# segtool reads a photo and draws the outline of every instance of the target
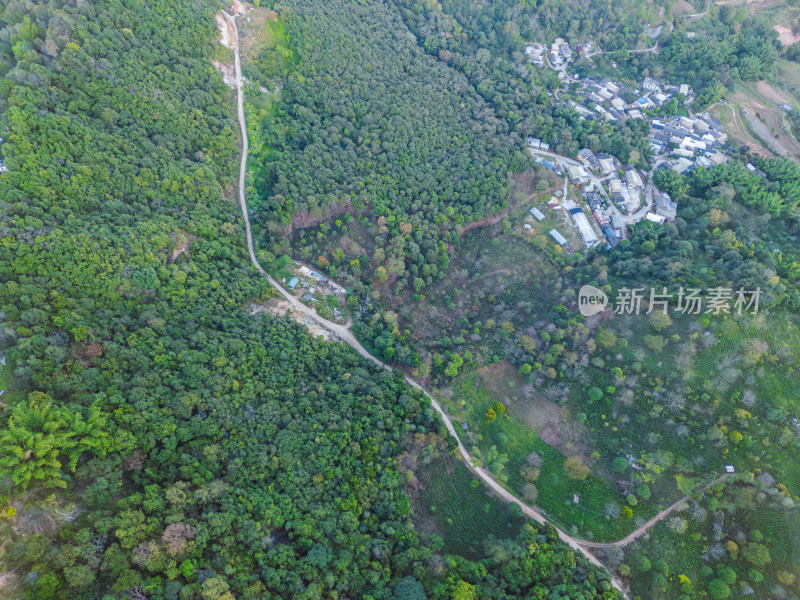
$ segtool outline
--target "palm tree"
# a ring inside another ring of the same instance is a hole
[[[472,450],[474,455],[470,460],[475,468],[483,466],[497,479],[504,482],[508,482],[508,476],[503,472],[509,459],[507,455],[500,453],[495,444],[486,452],[485,458],[477,446],[473,446]]]
[[[73,469],[80,453],[78,440],[74,439],[76,432],[67,428],[72,420],[65,409],[55,407],[48,396],[40,392],[29,394],[27,401],[16,405],[12,410],[7,429],[0,432],[0,471],[9,476],[15,485],[25,489],[32,481],[39,481],[47,487],[67,487],[61,476],[62,459],[66,458]]]

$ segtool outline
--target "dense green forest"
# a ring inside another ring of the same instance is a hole
[[[681,496],[689,501],[644,538],[602,557],[638,598],[798,598],[800,473],[797,461],[800,271],[798,210],[800,170],[794,162],[739,154],[731,164],[682,176],[659,169],[655,183],[679,202],[679,218],[665,225],[640,223],[617,249],[565,254],[543,236],[523,236],[519,223],[531,204],[562,184],[523,154],[525,136],[538,135],[567,155],[584,146],[647,166],[650,149],[638,122],[620,126],[582,121],[547,95],[558,83],[529,65],[520,51],[525,40],[542,37],[595,38],[615,56],[642,42],[641,27],[669,2],[614,18],[614,6],[565,2],[296,2],[270,3],[269,42],[245,64],[252,151],[248,191],[263,262],[282,269],[292,256],[323,268],[347,286],[354,333],[382,360],[401,364],[430,386],[461,429],[477,463],[567,531],[585,539],[617,540]],[[518,507],[500,506],[450,454],[454,446],[425,396],[407,386],[400,373],[378,369],[345,346],[312,337],[301,326],[246,307],[266,305],[274,293],[250,267],[235,190],[238,156],[234,99],[213,64],[232,60],[215,39],[215,2],[8,2],[0,13],[0,135],[8,171],[0,175],[0,343],[5,357],[0,428],[0,595],[22,598],[192,598],[557,599],[618,598],[606,575],[559,542],[554,528],[523,525]],[[760,23],[723,6],[711,10],[721,18],[695,39],[679,27],[663,39],[663,52],[619,61],[621,73],[688,79],[705,102],[731,81],[761,77],[770,70],[777,49]],[[574,291],[586,282],[614,294],[629,286],[761,288],[760,314],[582,318]],[[530,425],[545,410],[556,416],[549,429]],[[741,166],[748,160],[762,170],[763,178]],[[719,478],[726,465],[736,466],[734,478]]]
[[[282,82],[281,100],[270,117],[261,120],[259,136],[267,141],[262,152],[253,155],[255,191],[263,197],[257,220],[263,226],[264,248],[277,255],[286,252],[284,232],[292,223],[302,226],[345,214],[369,216],[382,233],[383,259],[356,259],[350,265],[357,276],[384,265],[386,276],[411,287],[416,278],[427,284],[437,280],[448,263],[447,243],[454,237],[456,226],[482,218],[506,205],[510,184],[508,172],[526,166],[531,159],[522,153],[521,138],[509,138],[508,126],[472,88],[466,79],[422,52],[413,37],[385,2],[362,4],[338,0],[323,3],[289,3],[283,25],[293,56],[290,73]],[[411,246],[417,247],[414,269],[407,257]],[[372,245],[372,238],[360,242]]]
[[[355,333],[380,359],[404,365],[442,394],[439,398],[453,418],[469,426],[465,436],[476,458],[519,496],[542,507],[560,526],[577,536],[604,541],[618,539],[685,494],[690,502],[655,528],[654,535],[604,557],[640,598],[797,597],[796,519],[800,480],[792,456],[799,442],[793,418],[798,409],[796,313],[798,305],[798,166],[789,159],[763,160],[731,147],[732,164],[683,176],[659,169],[654,182],[679,202],[679,217],[668,225],[639,224],[616,250],[565,255],[543,236],[527,239],[518,232],[531,198],[548,192],[558,183],[536,166],[516,175],[503,211],[482,230],[456,226],[443,236],[449,261],[430,278],[433,255],[425,256],[428,231],[407,226],[404,244],[398,244],[392,224],[364,207],[309,219],[302,213],[292,229],[264,226],[265,249],[316,264],[347,285]],[[556,85],[546,72],[529,66],[521,53],[524,39],[564,32],[539,27],[546,9],[496,2],[488,6],[459,2],[391,4],[424,52],[442,66],[462,76],[519,146],[527,135],[538,135],[567,155],[583,146],[647,164],[646,130],[580,121],[572,110],[562,108],[547,95]],[[635,81],[646,74],[693,85],[703,105],[733,81],[766,76],[777,54],[770,32],[738,11],[694,38],[682,27],[663,37],[659,55],[622,55],[626,44],[642,43],[633,36],[619,38],[619,73]],[[605,289],[611,297],[621,288],[634,286],[760,289],[761,316],[611,318],[609,322],[586,321],[576,310],[575,290],[586,282]],[[296,51],[313,35],[300,24],[311,18],[301,7],[281,15],[295,63],[280,65],[311,91],[304,74],[331,59]],[[545,443],[530,427],[530,404],[558,411],[564,419]],[[284,95],[271,117],[289,132],[300,124],[287,110],[290,96]],[[735,466],[736,478],[714,483],[728,464]],[[525,9],[538,17],[522,34]],[[767,175],[763,178],[743,168],[750,160]],[[261,75],[281,80],[280,69],[263,69]],[[784,339],[772,333],[779,325],[788,332]],[[268,160],[281,161],[270,143]],[[255,186],[269,191],[271,183],[266,178]],[[350,88],[326,92],[350,96]],[[581,507],[575,507],[572,493],[579,493]]]
[[[423,465],[449,449],[443,427],[425,398],[396,375],[368,364],[347,347],[313,338],[300,326],[265,314],[249,316],[243,306],[268,300],[272,292],[250,267],[238,207],[231,194],[238,157],[234,102],[211,60],[226,57],[215,43],[214,2],[8,2],[0,15],[0,108],[7,172],[0,175],[0,300],[3,312],[2,341],[5,359],[0,436],[0,596],[24,598],[120,598],[149,599],[316,598],[616,598],[607,578],[559,542],[553,529],[525,527],[515,539],[487,538],[483,559],[444,555],[440,538],[417,531],[398,456],[415,452]]]
[[[406,23],[416,36],[419,44],[428,52],[464,75],[479,93],[508,124],[509,129],[522,140],[531,135],[550,143],[553,150],[569,156],[584,148],[612,153],[625,162],[645,166],[652,152],[646,140],[649,123],[632,120],[620,126],[608,122],[581,120],[576,110],[548,98],[545,92],[562,86],[553,71],[532,66],[523,53],[526,41],[546,42],[556,37],[567,37],[576,45],[587,34],[614,29],[610,39],[622,39],[628,27],[596,2],[589,7],[572,3],[541,3],[493,2],[489,6],[458,0],[440,3],[422,3],[403,0],[396,2]]]

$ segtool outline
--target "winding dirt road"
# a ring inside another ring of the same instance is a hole
[[[242,141],[242,151],[239,182],[239,198],[246,231],[247,244],[251,262],[260,273],[264,275],[273,287],[297,310],[317,322],[353,348],[364,358],[388,370],[393,370],[389,366],[370,354],[358,341],[348,328],[325,319],[299,301],[268,274],[259,263],[254,248],[245,192],[246,166],[248,151],[248,140],[244,109],[244,98],[239,49],[238,31],[234,17],[223,11],[226,18],[231,22],[235,33],[234,37],[235,73],[237,92],[237,108]],[[520,507],[522,513],[540,524],[550,524],[541,511],[524,503],[494,479],[490,473],[484,469],[472,466],[470,454],[461,442],[453,424],[441,406],[421,385],[405,373],[405,380],[413,387],[424,393],[431,400],[431,405],[440,416],[449,434],[458,441],[458,451],[468,468],[501,498]],[[606,568],[587,548],[605,548],[625,546],[669,514],[688,498],[683,498],[662,512],[625,538],[616,542],[606,543],[597,543],[577,539],[554,526],[561,540],[575,550],[583,554],[589,562],[598,567]],[[612,585],[627,597],[626,592],[621,581],[612,574],[611,579]]]

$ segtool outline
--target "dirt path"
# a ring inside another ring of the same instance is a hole
[[[646,53],[651,52],[655,54],[657,54],[659,44],[657,42],[650,48],[635,50],[629,50],[629,52],[633,54],[638,53]]]
[[[750,125],[755,132],[757,137],[775,154],[782,156],[789,154],[788,149],[773,135],[769,129],[757,116],[753,115],[748,111],[745,116]]]
[[[734,125],[743,143],[748,146],[750,150],[758,154],[762,154],[771,157],[773,156],[772,152],[761,144],[750,135],[749,132],[743,131],[739,124],[736,109],[733,104],[725,102],[715,102],[715,103],[706,108],[704,112],[708,112],[712,108],[717,105],[722,106],[727,106],[731,111]]]
[[[668,516],[676,509],[690,500],[690,496],[685,496],[666,509],[660,512],[654,517],[623,539],[609,543],[598,543],[585,541],[581,542],[581,546],[592,548],[600,548],[623,547],[639,537],[656,524]],[[700,491],[704,491],[709,488],[733,476],[725,475],[716,479],[703,487]]]
[[[550,195],[555,191],[555,188],[550,188],[542,194],[535,195],[531,195],[524,200],[513,204],[506,208],[494,214],[472,222],[465,226],[460,232],[459,237],[463,237],[468,232],[484,226],[497,224],[512,211],[517,209],[523,204],[533,202],[545,196]]]
[[[268,274],[260,264],[255,254],[245,194],[245,183],[248,142],[244,110],[242,81],[237,29],[234,18],[223,11],[224,16],[234,25],[235,72],[237,91],[237,110],[242,139],[242,152],[240,168],[239,189],[240,206],[245,224],[247,242],[250,259],[255,267],[286,300],[295,309],[330,331],[353,348],[364,358],[388,370],[392,370],[389,366],[370,354],[358,341],[346,327],[324,319],[311,309],[300,302]],[[460,440],[452,422],[439,403],[417,382],[408,375],[404,374],[406,381],[413,387],[424,393],[431,400],[431,405],[441,418],[448,432],[458,443],[458,452],[470,470],[501,498],[510,503],[516,504],[524,514],[538,523],[553,525],[562,541],[585,556],[590,563],[605,570],[604,565],[587,548],[591,547],[602,548],[614,546],[624,546],[640,536],[649,528],[669,514],[685,499],[679,501],[652,519],[643,526],[622,540],[605,544],[599,544],[578,539],[569,535],[548,521],[540,510],[526,504],[497,482],[490,473],[483,468],[472,466],[470,455]],[[622,583],[617,577],[611,574],[611,584],[627,598],[627,595]]]

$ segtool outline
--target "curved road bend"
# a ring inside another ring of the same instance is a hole
[[[239,200],[245,224],[247,244],[251,261],[257,270],[267,278],[269,282],[293,307],[332,332],[356,350],[361,356],[386,369],[391,370],[387,365],[370,354],[358,341],[347,328],[323,318],[299,301],[268,274],[259,263],[255,253],[245,194],[246,163],[248,151],[248,140],[246,128],[238,36],[238,30],[234,18],[226,12],[222,11],[225,16],[233,25],[235,50],[234,49],[238,116],[242,139],[242,153],[239,182]],[[420,384],[405,373],[405,380],[413,387],[423,392],[430,400],[432,406],[442,419],[449,434],[457,440],[459,453],[469,469],[499,496],[506,501],[517,505],[525,515],[543,525],[549,523],[541,511],[524,503],[496,481],[486,470],[472,466],[470,455],[460,440],[450,419],[441,406]],[[688,498],[683,498],[622,540],[605,544],[585,541],[572,537],[551,523],[558,533],[559,538],[573,549],[583,554],[589,562],[598,567],[605,569],[604,565],[586,548],[592,547],[597,548],[621,547],[628,544],[670,513]],[[612,585],[627,597],[621,581],[612,574],[611,581]]]

